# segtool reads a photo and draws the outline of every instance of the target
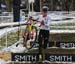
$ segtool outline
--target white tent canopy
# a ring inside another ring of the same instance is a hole
[[[33,0],[29,0],[29,3],[34,3],[36,1]]]

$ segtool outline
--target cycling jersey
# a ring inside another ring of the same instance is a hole
[[[40,23],[44,22],[43,26],[42,24],[40,28],[40,29],[49,30],[50,30],[50,22],[51,20],[49,15],[48,15],[45,17],[44,18],[41,14],[40,16],[39,14],[38,19],[39,17],[38,21],[42,22]]]

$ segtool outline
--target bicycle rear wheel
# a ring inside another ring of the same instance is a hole
[[[33,25],[31,29],[33,30],[28,30],[29,28],[29,26],[27,26],[25,32],[28,32],[28,36],[25,37],[28,38],[25,43],[27,45],[25,47],[28,49],[30,49],[34,47],[36,43],[37,39],[37,32],[38,32],[36,27],[34,26]],[[33,37],[32,39],[30,32],[31,33],[33,31],[34,32]]]

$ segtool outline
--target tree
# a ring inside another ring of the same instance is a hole
[[[13,5],[12,0],[5,0],[5,2],[7,6],[7,11],[9,11],[9,13],[12,9],[12,3]]]

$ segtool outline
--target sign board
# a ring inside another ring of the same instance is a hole
[[[51,54],[47,53],[46,55],[45,53],[45,60],[49,61],[50,62],[75,62],[75,54]],[[12,56],[12,61],[19,61],[22,62],[20,61],[29,62],[39,62],[39,54],[32,54],[20,53],[13,53]],[[43,61],[42,59],[41,62]]]
[[[75,48],[75,42],[57,42],[56,45],[58,47],[64,48],[62,47],[67,48]]]
[[[61,42],[63,41],[59,42],[49,42],[49,47],[51,47],[56,43],[56,47],[65,48],[75,48],[75,42]]]
[[[12,54],[12,61],[19,61],[32,62],[39,61],[39,55],[37,54],[32,54],[20,53],[16,53]]]
[[[75,54],[46,54],[45,57],[46,60],[50,62],[75,62]]]

